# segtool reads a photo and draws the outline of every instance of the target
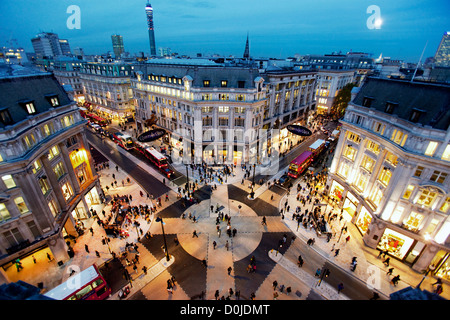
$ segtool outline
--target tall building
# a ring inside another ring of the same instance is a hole
[[[434,275],[450,281],[450,111],[449,107],[450,95],[450,86],[401,80],[374,78],[369,77],[362,87],[353,88],[354,100],[348,104],[342,123],[341,131],[327,182],[330,197],[342,210],[344,218],[358,228],[365,244],[372,248],[384,251],[420,272],[425,270],[433,263],[436,267]]]
[[[317,77],[316,95],[317,107],[317,114],[329,114],[330,112],[335,98],[341,89],[346,85],[354,81],[354,77],[356,70],[343,69],[336,70],[332,70],[319,69]]]
[[[150,52],[151,56],[156,56],[156,48],[154,31],[153,16],[153,9],[150,3],[148,1],[146,7],[147,22],[149,35],[150,47]]]
[[[175,161],[187,157],[197,163],[231,163],[236,164],[261,162],[266,164],[269,158],[275,159],[278,152],[284,152],[299,142],[301,137],[292,135],[286,128],[291,124],[304,124],[314,105],[314,88],[316,72],[295,71],[282,73],[272,72],[260,73],[260,69],[249,66],[230,66],[223,63],[218,63],[205,59],[151,59],[145,63],[133,66],[137,76],[130,80],[136,102],[136,125],[139,133],[148,130],[146,120],[157,117],[156,126],[167,131],[166,141],[172,148],[171,158]]]
[[[54,57],[62,55],[70,55],[71,53],[70,46],[68,40],[64,39],[59,39],[58,35],[54,33],[43,32],[39,34],[34,38],[31,39],[32,44],[37,57],[37,58],[50,57]]]
[[[85,135],[86,122],[81,116],[75,102],[70,100],[62,87],[51,73],[29,70],[16,65],[0,67],[0,100],[2,104],[0,113],[0,266],[44,248],[49,248],[56,262],[66,263],[70,258],[64,236],[78,236],[77,227],[78,220],[91,217],[90,206],[100,203],[101,189]],[[4,273],[0,271],[0,283],[5,277]]]
[[[83,90],[85,101],[93,106],[91,107],[107,119],[122,119],[132,115],[134,113],[133,94],[130,84],[131,72],[131,65],[124,63],[83,63],[79,71],[80,78]]]
[[[450,67],[450,30],[443,35],[440,43],[435,55],[435,62],[436,66],[445,67]]]
[[[111,35],[112,43],[114,53],[116,60],[118,57],[119,59],[121,55],[125,50],[124,51],[123,37],[120,35]]]

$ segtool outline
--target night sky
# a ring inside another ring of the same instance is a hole
[[[450,0],[421,1],[411,0],[279,0],[275,1],[263,0],[151,0],[154,16],[156,47],[167,47],[180,54],[194,55],[198,53],[243,56],[247,32],[250,39],[250,54],[254,57],[265,57],[284,58],[298,54],[323,54],[335,51],[361,51],[371,53],[376,57],[381,55],[413,62],[417,62],[426,43],[424,58],[434,55],[443,33],[450,30]],[[87,54],[98,54],[112,51],[111,34],[121,34],[124,39],[125,50],[131,53],[150,52],[145,11],[146,0],[41,0],[37,1],[23,0],[6,1],[0,0],[0,9],[2,16],[0,23],[0,45],[7,45],[10,39],[17,39],[19,45],[29,52],[33,52],[30,39],[40,32],[54,32],[64,39],[68,39],[72,50],[81,46]],[[81,29],[69,29],[66,24],[70,14],[66,12],[70,4],[79,6],[81,13]],[[382,23],[380,29],[369,29],[366,23],[374,12],[366,13],[371,4],[379,8]]]

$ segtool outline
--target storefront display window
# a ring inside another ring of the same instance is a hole
[[[450,281],[450,255],[449,253],[442,250],[438,252],[438,253],[435,257],[432,262],[436,267],[435,272],[435,276]]]
[[[383,251],[387,250],[389,254],[398,258],[403,259],[405,255],[408,251],[413,243],[413,239],[406,236],[388,228],[386,228],[384,233],[379,242],[377,248]]]
[[[343,206],[344,212],[343,210],[344,216],[344,218],[349,221],[351,220],[354,215],[356,211],[356,208],[359,202],[350,192],[348,192]]]
[[[335,181],[333,181],[331,188],[330,195],[331,197],[336,199],[340,201],[341,199],[342,201],[342,196],[344,189],[344,187]]]
[[[372,217],[368,211],[365,207],[362,207],[360,213],[356,222],[356,225],[363,235],[366,233],[371,222],[372,218]]]

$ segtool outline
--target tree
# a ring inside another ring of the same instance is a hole
[[[346,108],[351,99],[351,93],[352,89],[357,85],[354,83],[349,83],[343,87],[338,93],[335,98],[331,107],[331,117],[335,120],[337,120],[343,117],[345,113]]]

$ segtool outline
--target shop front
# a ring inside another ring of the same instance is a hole
[[[353,218],[355,214],[357,207],[359,203],[358,199],[350,192],[347,192],[343,207],[343,214],[345,219],[349,221],[351,221]]]
[[[377,248],[382,251],[387,251],[391,255],[399,259],[399,260],[403,260],[406,256],[414,243],[414,239],[411,238],[392,229],[386,228],[383,235],[378,243]]]
[[[432,261],[432,263],[435,267],[434,274],[437,277],[442,278],[442,279],[450,282],[450,252],[445,251],[443,250],[439,250],[437,254],[435,256]]]
[[[365,235],[367,231],[372,220],[372,216],[367,209],[363,206],[362,206],[357,218],[356,222],[355,224],[362,235]]]
[[[338,181],[333,180],[330,190],[330,198],[333,199],[338,202],[342,201],[342,199],[344,191],[345,190],[343,186],[337,182]]]

